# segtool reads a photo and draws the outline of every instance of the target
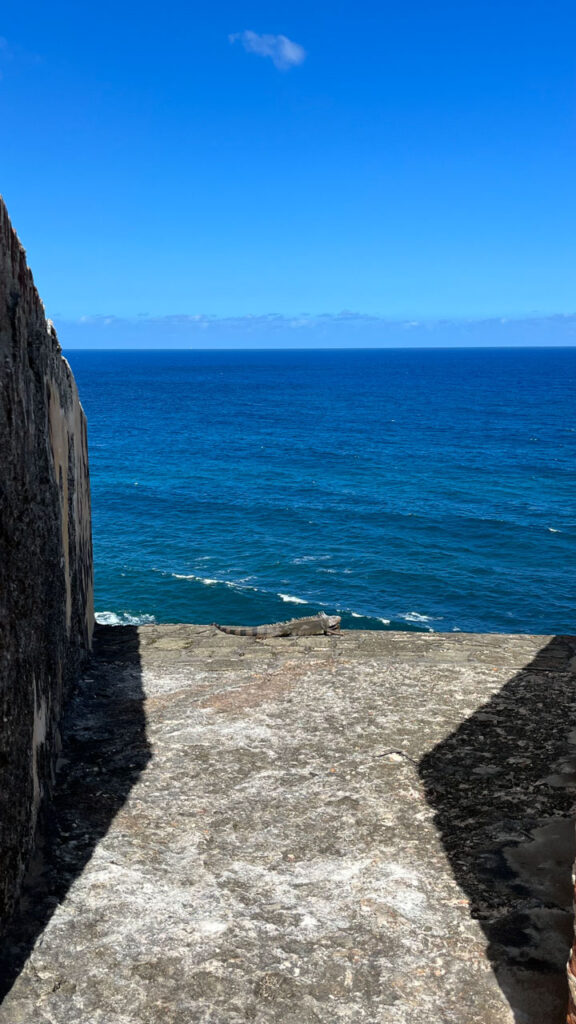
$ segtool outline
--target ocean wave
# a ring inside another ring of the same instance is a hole
[[[127,612],[123,612],[119,614],[111,611],[95,612],[95,619],[98,624],[115,626],[126,625],[138,625],[155,624],[156,620],[153,615],[144,614],[139,616],[134,616]]]
[[[443,616],[434,616],[426,615],[413,611],[407,613],[398,615],[398,619],[421,626],[421,627],[429,632],[435,632],[434,627],[429,623],[443,620]]]
[[[240,593],[249,591],[270,599],[275,598],[283,602],[303,606],[308,606],[318,609],[328,609],[331,614],[349,615],[351,619],[365,619],[367,623],[367,628],[371,628],[368,623],[378,623],[384,626],[391,626],[393,619],[368,613],[356,611],[349,607],[336,607],[332,602],[319,600],[315,598],[304,598],[285,592],[276,592],[265,587],[259,587],[247,582],[256,578],[252,575],[233,580],[227,580],[201,576],[195,573],[179,573],[157,569],[163,575],[179,580],[187,581],[209,587],[225,587]],[[413,611],[397,616],[398,620],[420,625],[425,629],[433,633],[433,627],[427,624],[443,617],[434,617]],[[336,570],[319,567],[316,571],[323,572],[335,572],[340,571],[351,574],[353,569]],[[313,561],[312,556],[303,556],[302,560]],[[314,556],[320,560],[327,556]]]
[[[178,579],[189,580],[193,580],[201,583],[208,586],[214,585],[222,581],[216,579],[199,577],[199,576],[192,574],[185,574],[171,573],[170,575],[174,578]]]
[[[549,532],[555,533],[559,533],[562,532],[558,529],[552,528],[547,528]]]
[[[314,556],[308,555],[310,556],[302,556],[296,557],[291,560],[291,564],[304,564],[304,563],[320,561],[331,560],[332,555],[320,555]]]
[[[234,581],[202,577],[195,574],[189,574],[169,573],[172,578],[183,580],[190,580],[208,586],[213,586],[217,585],[224,586],[237,591],[250,591],[270,596],[276,596],[285,602],[304,605],[309,604],[307,600],[285,593],[274,593],[264,588],[260,588],[246,582],[255,578],[252,576],[248,576]]]
[[[259,588],[249,585],[244,581],[255,578],[253,576],[249,576],[237,581],[233,581],[202,577],[195,574],[189,574],[167,573],[173,578],[183,580],[190,580],[208,586],[220,585],[239,590],[245,590],[258,591]]]
[[[419,622],[423,623],[433,621],[441,621],[444,617],[435,617],[421,614],[417,612],[411,612],[404,614],[400,615],[399,618],[409,622]]]
[[[349,614],[353,618],[365,619],[379,622],[385,625],[390,625],[391,620],[386,618],[376,616],[362,613],[358,613],[349,609],[339,609],[339,612],[342,613]]]

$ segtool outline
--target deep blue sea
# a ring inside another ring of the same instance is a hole
[[[344,626],[357,628],[565,633],[576,632],[574,591],[576,571],[576,349],[519,350],[67,351],[88,418],[96,573],[96,609],[102,621],[264,623],[325,610],[342,613]]]

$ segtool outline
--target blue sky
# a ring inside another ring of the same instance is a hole
[[[353,343],[403,343],[406,336],[442,341],[442,323],[465,345],[471,333],[479,344],[503,342],[502,319],[515,324],[513,335],[537,319],[539,343],[574,344],[575,250],[576,9],[573,2],[381,2],[179,3],[22,3],[6,0],[0,15],[0,110],[2,137],[0,188],[27,253],[49,315],[55,319],[64,345],[153,344],[224,344],[291,344],[321,344],[345,337],[343,321]]]

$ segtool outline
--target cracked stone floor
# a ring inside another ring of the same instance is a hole
[[[69,707],[54,803],[46,834],[3,954],[4,995],[0,1024],[415,1024],[562,1024],[566,998],[565,965],[572,933],[570,874],[574,853],[572,807],[576,790],[576,638],[560,637],[348,631],[337,637],[258,639],[229,637],[208,626],[97,627],[94,656]]]

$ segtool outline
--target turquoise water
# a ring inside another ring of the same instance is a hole
[[[89,421],[97,610],[104,621],[177,621],[255,624],[324,610],[341,612],[346,627],[551,633],[573,632],[576,528],[576,349],[502,350],[166,351],[67,351]]]

